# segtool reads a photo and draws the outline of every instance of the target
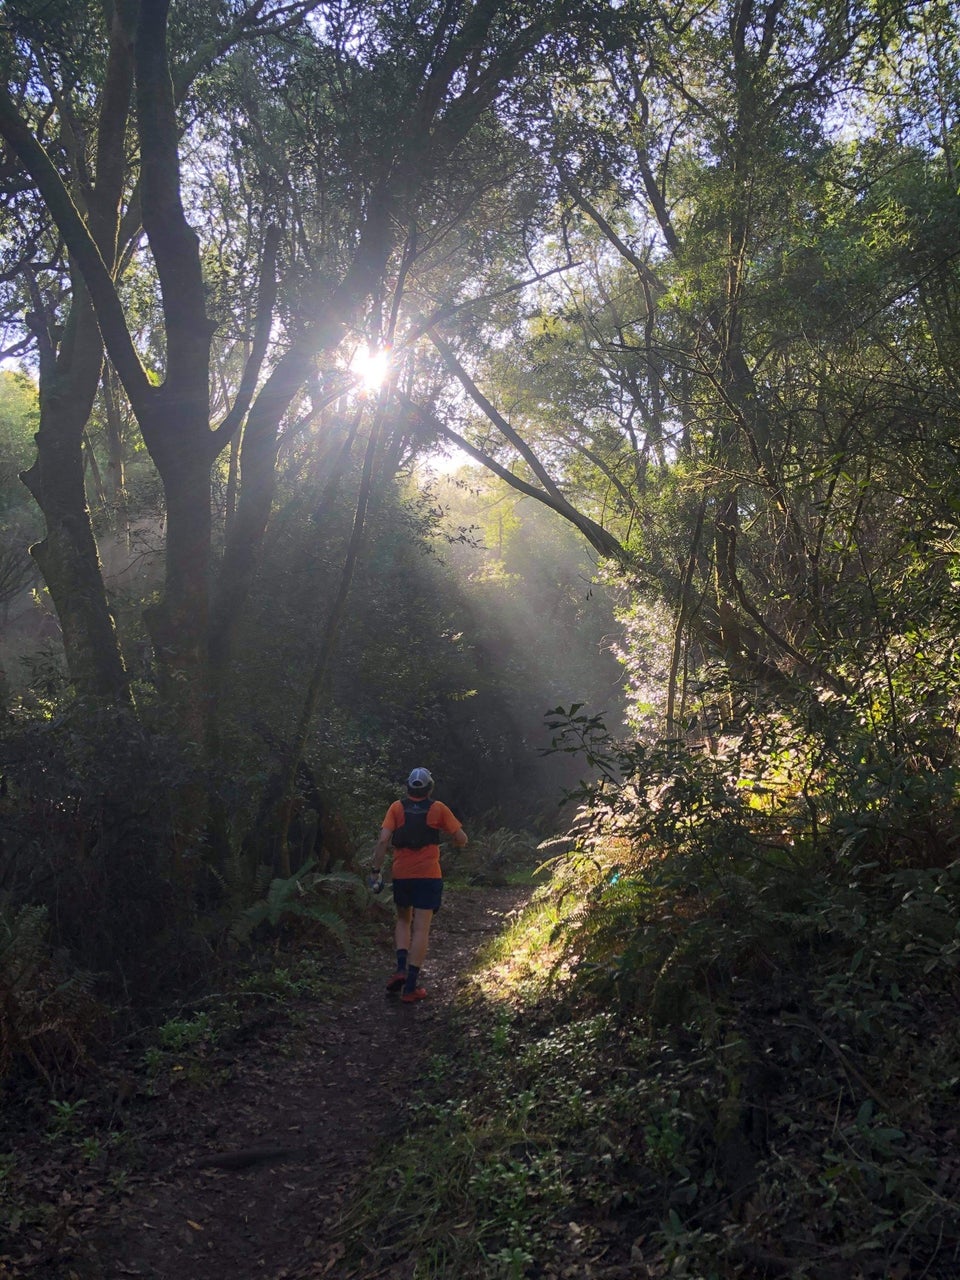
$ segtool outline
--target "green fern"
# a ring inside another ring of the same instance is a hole
[[[344,943],[347,935],[347,920],[329,905],[331,899],[349,894],[361,902],[364,892],[362,883],[356,875],[340,869],[324,873],[314,873],[315,860],[310,860],[289,878],[275,878],[270,883],[265,896],[245,910],[232,928],[233,937],[245,941],[259,925],[266,924],[275,929],[294,920],[311,922],[320,926]]]
[[[54,1076],[82,1060],[95,1025],[103,1012],[91,994],[91,978],[76,972],[65,976],[57,971],[49,948],[47,910],[35,904],[12,911],[0,904],[0,1079],[4,1078],[18,1060],[24,1061],[51,1086]]]

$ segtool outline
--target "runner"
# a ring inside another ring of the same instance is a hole
[[[389,847],[393,845],[393,893],[397,914],[395,937],[397,970],[387,983],[387,992],[399,993],[403,1003],[414,1003],[425,998],[428,992],[419,984],[420,970],[426,955],[432,918],[440,909],[443,886],[439,842],[442,833],[448,834],[459,849],[467,843],[467,836],[459,821],[445,804],[430,799],[435,782],[427,769],[418,766],[407,779],[407,798],[393,803],[386,813],[371,864],[370,887],[376,893],[382,888],[382,870]]]

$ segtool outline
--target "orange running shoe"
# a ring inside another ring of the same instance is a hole
[[[405,1003],[415,1003],[427,997],[427,992],[425,988],[419,987],[410,992],[404,991],[401,995],[401,1001]]]

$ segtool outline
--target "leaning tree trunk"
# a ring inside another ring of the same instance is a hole
[[[130,702],[129,686],[107,597],[86,501],[83,473],[83,435],[93,404],[103,364],[103,341],[78,262],[71,257],[72,299],[59,343],[53,318],[47,314],[38,286],[32,285],[34,312],[30,320],[38,341],[40,406],[36,461],[21,477],[43,513],[47,535],[30,549],[47,584],[60,624],[68,672],[78,692],[122,704]],[[97,247],[105,276],[116,261],[120,201],[125,171],[125,143],[133,77],[129,15],[123,6],[115,6],[108,20],[109,49],[100,105],[93,182],[82,190],[88,233]],[[7,98],[0,106],[4,136],[35,179],[46,158]],[[80,155],[72,156],[75,169],[81,168]],[[89,165],[89,156],[82,157],[82,168]]]
[[[124,548],[128,553],[130,549],[130,513],[126,488],[126,476],[121,404],[116,376],[111,366],[107,366],[103,382],[106,433],[108,456],[108,494],[114,508],[114,515]]]
[[[75,281],[74,299],[59,353],[55,354],[43,316],[36,314],[33,319],[40,349],[40,422],[36,436],[37,458],[21,478],[43,513],[46,533],[30,550],[45,581],[59,621],[68,674],[78,693],[119,704],[130,703],[129,685],[106,592],[85,494],[83,458],[83,434],[93,402],[102,366],[102,345],[94,317],[82,283]]]

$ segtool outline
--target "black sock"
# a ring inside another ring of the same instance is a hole
[[[407,969],[407,975],[404,987],[404,993],[411,993],[416,990],[419,973],[419,967],[411,964]]]
[[[407,968],[407,959],[408,953],[407,949],[397,949],[396,953],[397,963],[397,971],[406,973]]]

